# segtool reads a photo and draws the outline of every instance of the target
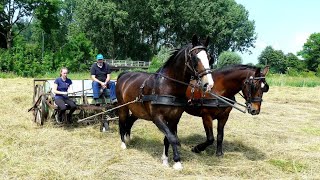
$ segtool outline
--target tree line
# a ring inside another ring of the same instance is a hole
[[[22,76],[34,76],[48,72],[56,71],[64,65],[72,71],[87,71],[93,62],[96,54],[101,52],[108,59],[127,59],[143,61],[150,61],[159,53],[162,47],[176,48],[186,44],[195,33],[203,38],[210,36],[209,51],[213,60],[220,62],[225,61],[220,59],[233,60],[236,56],[230,54],[231,58],[219,58],[220,55],[230,57],[225,51],[238,52],[246,52],[253,47],[256,40],[255,25],[254,21],[248,19],[249,13],[242,4],[238,4],[233,0],[195,0],[191,1],[183,0],[138,0],[134,1],[128,0],[2,0],[0,4],[0,71],[7,72],[14,72]],[[262,65],[266,62],[259,60]],[[270,59],[267,64],[274,62]]]

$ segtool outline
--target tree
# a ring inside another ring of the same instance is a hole
[[[215,59],[220,55],[221,52],[229,50],[233,51],[246,52],[250,47],[254,47],[254,43],[257,37],[254,30],[255,29],[254,22],[248,20],[249,13],[242,5],[238,4],[233,0],[218,0],[214,1],[210,0],[198,0],[194,1],[184,1],[180,7],[189,7],[184,9],[183,14],[185,21],[181,26],[186,28],[181,28],[181,31],[177,31],[178,35],[184,38],[189,36],[196,31],[201,36],[211,35],[210,47],[211,53]],[[186,34],[186,36],[182,35]]]
[[[288,68],[294,69],[298,71],[299,72],[304,71],[306,69],[306,65],[304,60],[300,60],[297,56],[292,53],[288,53],[286,56]]]
[[[312,71],[316,72],[320,64],[320,33],[315,33],[311,34],[307,41],[303,46],[303,50],[299,51],[298,54],[299,55],[300,55],[305,59],[307,67],[310,71]]]
[[[77,0],[75,23],[75,27],[80,27],[86,34],[89,39],[93,41],[99,52],[106,53],[111,53],[111,57],[118,57],[125,58],[130,57],[135,60],[144,60],[149,61],[151,56],[159,51],[160,46],[166,44],[172,44],[173,47],[178,47],[188,42],[194,33],[204,38],[208,36],[212,37],[209,49],[215,60],[222,51],[230,50],[242,52],[253,46],[256,36],[254,30],[254,21],[248,21],[248,13],[243,6],[238,4],[233,0],[218,0],[214,1],[208,0],[181,1],[175,0],[171,1],[155,0],[139,0],[135,1],[123,0],[119,1],[115,0],[104,1],[103,3],[97,0]]]
[[[286,57],[282,51],[280,50],[274,50],[271,46],[267,46],[261,53],[258,59],[260,65],[268,65],[270,66],[270,70],[275,73],[285,73],[287,70],[288,65]]]
[[[57,7],[59,3],[59,0],[3,0],[0,4],[0,27],[4,29],[0,33],[5,37],[6,43],[6,49],[11,49],[13,41],[16,36],[18,36],[32,21],[35,14],[40,20],[44,29],[48,29],[48,26],[52,27],[54,25],[58,25],[54,19],[56,13],[57,15]],[[15,27],[18,31],[13,31]]]
[[[241,56],[234,52],[226,51],[225,51],[221,53],[218,59],[217,66],[217,68],[221,68],[227,66],[236,64],[240,64],[242,63],[242,59]]]

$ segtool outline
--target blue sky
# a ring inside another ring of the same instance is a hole
[[[302,49],[303,45],[312,33],[320,33],[320,0],[236,0],[237,4],[242,4],[249,13],[249,20],[255,20],[255,32],[257,33],[258,37],[255,44],[255,48],[251,48],[252,54],[250,55],[247,53],[243,54],[239,53],[241,56],[244,64],[250,63],[257,64],[258,62],[257,58],[268,44],[277,50],[281,50],[286,54],[290,52],[295,54]]]

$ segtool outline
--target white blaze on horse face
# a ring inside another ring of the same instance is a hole
[[[210,69],[208,57],[206,51],[202,50],[197,54],[197,56],[200,60],[205,69]],[[213,88],[214,83],[213,78],[211,73],[206,74],[208,75],[203,76],[202,81],[203,79],[203,84],[208,84],[207,89],[207,90],[211,90],[212,86]]]
[[[265,86],[265,85],[262,81],[261,83],[261,88],[264,88]]]

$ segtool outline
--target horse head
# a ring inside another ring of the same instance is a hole
[[[262,100],[262,97],[264,92],[268,92],[269,88],[269,86],[266,81],[265,78],[267,77],[265,77],[269,70],[269,69],[268,65],[263,69],[262,73],[260,68],[257,68],[254,74],[250,75],[246,78],[242,87],[242,91],[244,98],[246,101],[247,109],[250,114],[255,115],[259,114]]]
[[[195,34],[192,39],[192,47],[188,52],[188,56],[187,60],[186,65],[192,72],[192,76],[197,79],[198,79],[201,84],[202,87],[205,88],[208,92],[212,88],[214,84],[209,63],[210,61],[210,56],[207,51],[207,47],[209,43],[209,38],[207,37],[205,41],[203,43],[199,41],[197,36]]]

